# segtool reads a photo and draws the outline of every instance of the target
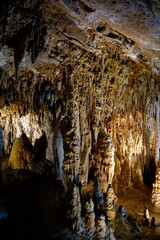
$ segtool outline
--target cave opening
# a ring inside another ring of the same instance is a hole
[[[149,161],[149,163],[145,164],[144,168],[143,177],[144,184],[150,187],[152,187],[152,185],[155,181],[156,171],[156,165],[154,157],[151,157]]]

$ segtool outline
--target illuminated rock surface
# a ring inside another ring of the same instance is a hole
[[[26,187],[26,181],[35,183],[34,192],[38,188],[37,196],[45,198],[44,202],[35,201],[33,206],[41,206],[49,201],[48,209],[44,208],[45,218],[54,223],[57,215],[56,209],[57,203],[61,211],[57,224],[63,223],[58,229],[48,222],[44,223],[42,215],[37,223],[40,227],[43,221],[44,232],[48,237],[66,239],[117,239],[128,233],[128,239],[146,239],[144,233],[149,234],[148,239],[156,234],[160,237],[157,227],[151,231],[142,227],[143,221],[135,219],[136,211],[131,212],[128,219],[116,219],[116,212],[119,205],[123,205],[127,212],[130,207],[137,208],[137,200],[126,207],[126,200],[134,196],[128,193],[130,188],[135,195],[135,199],[144,194],[149,205],[149,211],[155,210],[155,216],[159,210],[155,205],[159,205],[159,173],[158,168],[160,155],[160,59],[160,4],[158,0],[147,1],[141,0],[130,1],[76,0],[41,0],[28,1],[19,0],[9,1],[2,0],[0,11],[0,111],[0,150],[2,158],[1,185],[2,191],[0,204],[13,217],[9,224],[14,228],[14,218],[18,221],[23,220],[13,212],[19,205],[19,197],[23,201],[25,197],[18,192],[17,183],[21,182],[22,189]],[[12,188],[14,201],[6,201],[10,207],[7,210],[4,203],[8,193],[8,187]],[[46,197],[42,182],[39,189],[36,183],[44,178],[46,182]],[[144,212],[143,197],[140,202],[139,212]],[[29,186],[26,190],[35,199]],[[50,218],[45,211],[56,214]],[[18,212],[20,216],[24,206],[22,204]],[[10,236],[16,236],[18,232],[11,231]],[[25,134],[28,144],[23,143]],[[29,230],[28,237],[32,236],[33,232]],[[24,225],[20,234],[26,231]],[[122,223],[124,232],[119,230]],[[41,235],[37,230],[35,236]],[[39,216],[35,214],[35,222]],[[62,233],[54,233],[60,229]],[[52,190],[51,196],[49,191],[50,186]],[[129,220],[130,227],[126,228]],[[137,226],[141,228],[139,232]]]

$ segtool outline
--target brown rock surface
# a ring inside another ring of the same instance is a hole
[[[33,153],[33,147],[26,136],[24,135],[22,135],[22,137],[16,140],[14,144],[13,145],[9,159],[8,166],[9,168],[14,169],[30,169],[33,161],[34,156]]]
[[[158,168],[156,172],[155,182],[153,183],[152,188],[152,199],[151,197],[152,203],[158,207],[160,207],[160,169]]]

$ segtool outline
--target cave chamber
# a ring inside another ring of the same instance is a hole
[[[158,214],[160,203],[160,172],[159,168],[160,150],[160,86],[159,37],[158,27],[160,23],[159,5],[158,1],[124,1],[120,3],[116,1],[79,1],[24,0],[2,1],[0,13],[1,20],[0,45],[0,153],[1,157],[0,216],[0,226],[3,236],[26,238],[31,237],[41,237],[51,239],[153,239],[159,239],[160,235],[152,218],[156,216],[156,224],[160,223],[160,218]],[[151,213],[149,219],[142,212],[147,208]]]

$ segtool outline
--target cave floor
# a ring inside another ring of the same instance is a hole
[[[127,214],[131,214],[132,215],[136,218],[138,222],[142,222],[145,206],[149,211],[149,215],[150,219],[148,227],[142,227],[143,236],[143,240],[160,240],[160,208],[157,207],[152,204],[150,198],[151,200],[151,191],[152,189],[146,186],[140,186],[142,187],[128,189],[125,194],[121,194],[118,196],[118,200],[116,206],[123,205],[127,212]],[[151,228],[151,225],[150,225],[152,217],[155,217],[156,221],[155,222],[155,228]]]

